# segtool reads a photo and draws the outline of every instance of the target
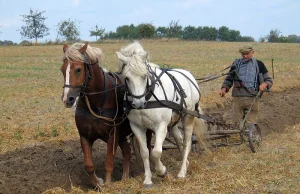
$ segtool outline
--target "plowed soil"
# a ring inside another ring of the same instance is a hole
[[[0,155],[0,194],[25,193],[40,193],[48,189],[56,187],[60,187],[68,191],[72,185],[80,188],[85,191],[92,188],[87,175],[84,170],[83,161],[83,157],[80,145],[79,138],[69,141],[28,145],[16,150]],[[297,88],[279,93],[269,93],[263,96],[261,103],[261,109],[259,119],[259,124],[262,130],[264,136],[273,132],[279,132],[284,129],[289,125],[300,123],[300,90]],[[104,177],[105,174],[103,166],[106,152],[106,144],[98,140],[94,146],[93,156],[96,169],[96,174],[100,177]],[[119,149],[115,161],[115,167],[113,175],[113,181],[117,181],[121,179],[122,175],[122,157]],[[224,116],[229,115],[231,108],[231,102],[229,102],[222,108],[204,110],[211,114],[220,113]],[[143,169],[139,168],[134,165],[134,160],[131,161],[131,172],[130,176],[134,177],[143,173]]]

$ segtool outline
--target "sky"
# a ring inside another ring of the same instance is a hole
[[[190,25],[196,27],[201,26],[218,27],[225,26],[232,30],[239,30],[242,36],[251,36],[257,41],[262,37],[268,35],[271,30],[278,29],[283,36],[294,35],[300,36],[300,0],[248,0],[244,1],[238,0],[141,0],[39,0],[0,0],[0,40],[10,40],[16,43],[26,40],[32,40],[23,38],[18,30],[25,24],[22,19],[21,15],[28,15],[31,9],[34,11],[45,11],[43,16],[47,17],[45,24],[50,30],[50,35],[38,40],[39,42],[43,42],[47,40],[55,40],[57,37],[57,26],[59,22],[70,19],[73,21],[79,21],[80,39],[86,41],[94,41],[95,37],[90,37],[90,30],[94,30],[96,25],[101,28],[105,29],[105,32],[116,31],[118,26],[134,24],[136,26],[143,23],[150,23],[156,27],[164,26],[168,27],[171,21],[177,21],[183,28]]]

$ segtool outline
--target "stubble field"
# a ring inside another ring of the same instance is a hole
[[[94,193],[84,169],[81,149],[77,131],[74,121],[74,109],[65,109],[60,99],[63,85],[63,77],[60,71],[63,55],[62,45],[26,47],[25,46],[0,47],[0,193]],[[114,183],[102,187],[102,193],[282,193],[297,193],[300,189],[300,132],[300,63],[300,44],[251,43],[255,49],[255,57],[263,61],[273,77],[271,60],[274,59],[274,85],[271,93],[264,95],[262,101],[259,122],[263,130],[263,149],[258,153],[252,154],[246,144],[241,146],[220,148],[213,150],[212,154],[191,154],[187,179],[179,179],[175,178],[180,166],[180,157],[176,151],[168,150],[163,152],[163,161],[168,169],[170,175],[165,179],[161,179],[153,175],[154,188],[144,189],[142,184],[143,178],[143,169],[136,167],[134,156],[132,161],[131,179],[127,181],[120,181],[122,168],[122,158],[118,150],[115,162]],[[187,69],[197,78],[220,72],[224,68],[230,65],[234,59],[239,57],[238,48],[244,43],[196,42],[143,40],[142,45],[150,54],[151,61],[158,64]],[[221,99],[218,94],[223,78],[200,85],[202,95],[201,106],[207,114],[220,113],[227,118],[231,111],[231,99],[230,94]],[[106,42],[92,45],[102,49],[105,57],[102,65],[112,71],[117,71],[117,59],[115,52],[128,42]],[[106,145],[99,140],[96,144],[94,150],[94,162],[99,176],[104,177],[103,163],[106,149]]]

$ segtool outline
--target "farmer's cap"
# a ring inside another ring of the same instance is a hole
[[[242,53],[251,53],[249,52],[253,51],[253,47],[249,45],[245,45],[239,49],[239,52]]]

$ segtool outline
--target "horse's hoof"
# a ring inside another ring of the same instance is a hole
[[[104,180],[101,178],[96,177],[96,181],[92,181],[92,183],[96,188],[96,186],[100,186],[104,185]]]
[[[164,174],[160,175],[156,175],[161,178],[165,178],[168,174],[168,173],[167,169]]]
[[[144,188],[148,189],[153,187],[153,184],[144,184]]]

